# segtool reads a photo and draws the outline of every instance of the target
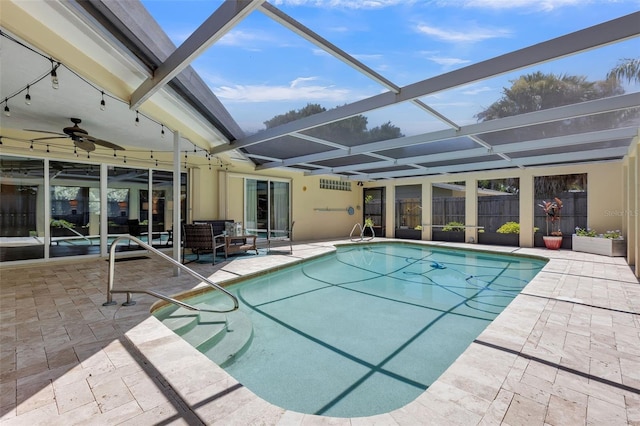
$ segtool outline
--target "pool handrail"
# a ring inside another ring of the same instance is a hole
[[[356,223],[352,229],[352,230],[350,234],[350,240],[353,241],[361,241],[365,240],[364,237],[364,233],[366,228],[368,227],[371,231],[372,236],[365,241],[369,241],[375,238],[375,232],[372,226],[367,224],[363,227],[360,223]],[[357,228],[361,229],[360,230],[360,238],[358,239],[354,239],[353,236],[354,232]]]
[[[86,236],[80,233],[71,227],[63,223],[62,222],[59,226],[70,231],[75,234],[79,237],[89,242],[89,245],[93,245],[93,242]],[[73,243],[69,243],[72,244],[73,246]]]
[[[103,307],[116,304],[112,296],[113,293],[127,293],[127,301],[123,303],[123,306],[135,305],[136,302],[131,300],[131,293],[139,293],[151,295],[167,302],[175,304],[190,310],[206,312],[223,313],[233,312],[239,308],[239,303],[237,297],[219,285],[213,282],[172,258],[139,239],[128,234],[117,237],[110,246],[107,297],[107,302],[103,303]],[[122,240],[127,240],[132,241],[147,250],[152,252],[168,262],[207,284],[212,287],[222,292],[231,298],[233,302],[233,308],[226,310],[211,310],[198,308],[173,298],[151,290],[114,290],[113,285],[115,273],[115,251],[117,243]]]

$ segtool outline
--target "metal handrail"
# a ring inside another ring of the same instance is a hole
[[[65,224],[61,224],[60,226],[70,231],[80,237],[89,242],[89,245],[93,245],[93,242],[86,236],[80,233],[74,229]],[[70,244],[71,244],[73,245],[74,244],[70,242]]]
[[[366,228],[370,228],[372,235],[370,238],[366,239],[366,241],[369,241],[375,238],[375,232],[372,226],[370,225],[365,225],[363,228],[360,223],[356,223],[352,229],[351,233],[350,234],[350,240],[355,242],[356,241],[361,241],[365,240],[364,237],[364,233]],[[361,229],[360,230],[360,238],[358,239],[354,239],[353,236],[354,232],[357,228]]]
[[[107,302],[103,303],[103,307],[116,304],[112,297],[113,293],[127,293],[127,301],[122,305],[127,306],[133,305],[137,302],[131,300],[131,293],[140,293],[150,295],[191,310],[206,312],[224,313],[233,312],[239,308],[239,303],[237,297],[219,285],[213,282],[172,258],[137,238],[127,234],[118,237],[112,242],[110,250],[107,295]],[[151,290],[113,290],[113,284],[115,273],[115,251],[117,243],[122,240],[129,240],[150,251],[196,278],[201,280],[210,286],[222,292],[228,296],[233,300],[234,308],[226,310],[211,310],[198,308],[181,301]]]

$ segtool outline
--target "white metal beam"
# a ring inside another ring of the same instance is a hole
[[[494,146],[490,152],[485,148],[475,148],[458,151],[454,151],[402,158],[394,160],[335,167],[331,168],[333,173],[340,173],[391,167],[401,165],[408,165],[418,163],[429,163],[467,158],[476,158],[494,154],[513,153],[551,148],[562,146],[573,146],[634,137],[637,133],[637,127],[626,127],[617,129],[582,133],[550,138],[510,143]],[[318,175],[324,173],[320,170],[304,173],[308,175]]]
[[[556,164],[580,161],[595,161],[610,158],[623,157],[627,152],[629,147],[620,147],[600,150],[544,155],[515,159],[511,161],[503,160],[498,160],[467,164],[460,164],[427,168],[426,169],[427,174],[442,174],[464,172],[468,171],[489,170],[518,167],[523,166],[523,167],[549,164]],[[420,171],[414,170],[390,171],[389,172],[373,173],[362,176],[359,180],[366,180],[394,178],[414,176]]]
[[[141,104],[158,91],[185,68],[199,55],[219,39],[250,13],[261,5],[265,0],[228,0],[221,4],[219,8],[176,49],[155,71],[153,76],[144,81],[132,94],[130,104],[132,110],[138,109]]]
[[[348,153],[353,154],[359,154],[441,141],[460,137],[511,129],[578,117],[636,107],[640,104],[640,93],[632,93],[610,98],[601,99],[513,116],[473,124],[463,127],[457,132],[453,129],[441,130],[424,134],[364,144],[352,147]],[[265,163],[257,168],[264,169],[294,165],[300,162],[310,162],[321,161],[343,157],[346,153],[342,150],[335,150],[290,158],[281,162]]]

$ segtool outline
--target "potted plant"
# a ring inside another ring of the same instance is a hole
[[[543,203],[538,205],[545,211],[546,221],[546,235],[542,237],[546,248],[549,249],[555,250],[559,249],[562,244],[562,233],[560,229],[560,224],[562,205],[562,201],[556,197],[551,201],[543,201]]]
[[[576,227],[575,232],[572,236],[572,249],[576,251],[602,255],[613,257],[616,256],[626,256],[626,242],[619,230],[612,231],[608,231],[599,235],[595,229],[588,228],[587,229]]]

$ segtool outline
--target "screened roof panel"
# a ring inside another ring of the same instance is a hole
[[[134,71],[155,76],[132,90],[132,102],[144,98],[145,83],[163,80],[161,75],[171,75],[161,84],[178,91],[190,109],[188,119],[214,132],[197,134],[212,156],[237,151],[254,162],[257,170],[283,168],[304,170],[308,174],[332,174],[361,179],[380,179],[555,163],[561,153],[565,161],[588,161],[585,151],[595,158],[622,158],[640,124],[640,79],[604,80],[622,60],[637,58],[640,51],[640,13],[632,2],[591,3],[553,2],[414,2],[387,2],[284,0],[271,3],[252,0],[246,2],[150,0],[141,2],[150,10],[122,7],[119,2],[64,2],[59,8],[81,8],[94,19],[76,18],[85,26],[95,25],[93,36],[122,55],[122,61],[143,64]],[[171,141],[126,132],[132,144],[149,150],[152,141],[171,148]],[[96,128],[89,119],[109,124],[113,132],[126,126],[105,114],[100,118],[86,117],[87,128]],[[232,18],[217,12],[238,5],[248,9]],[[2,88],[5,93],[18,73],[3,73]],[[117,77],[126,85],[136,80],[129,74]],[[154,16],[161,28],[152,27],[149,16]],[[25,63],[13,57],[3,63]],[[171,48],[163,30],[177,47]]]

